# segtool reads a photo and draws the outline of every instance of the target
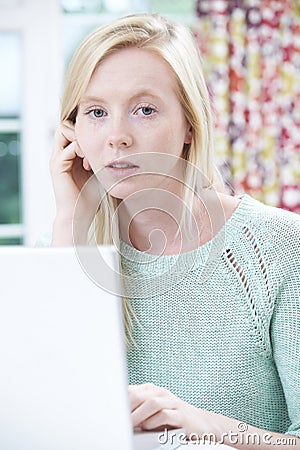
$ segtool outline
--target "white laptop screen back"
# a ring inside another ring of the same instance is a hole
[[[131,428],[129,413],[125,356],[120,298],[99,288],[81,268],[73,248],[49,248],[37,249],[2,247],[0,251],[0,275],[1,279],[0,312],[0,448],[7,450],[63,450],[132,449]],[[98,247],[105,261],[112,267],[116,264],[113,247]],[[111,280],[112,286],[118,281]]]

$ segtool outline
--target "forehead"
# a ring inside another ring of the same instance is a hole
[[[159,88],[162,90],[177,90],[177,84],[175,75],[169,64],[159,55],[153,51],[146,49],[142,49],[134,47],[117,50],[104,58],[95,70],[88,84],[87,91],[93,90],[97,86],[105,86],[108,88],[114,85],[121,87],[125,84],[133,88],[140,85],[151,86],[151,88]]]

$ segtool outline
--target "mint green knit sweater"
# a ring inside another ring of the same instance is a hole
[[[134,337],[137,345],[131,347],[128,353],[129,382],[133,384],[148,382],[165,387],[182,399],[196,406],[237,419],[267,430],[300,435],[300,217],[292,213],[266,206],[245,194],[238,207],[224,227],[213,240],[194,251],[179,256],[167,256],[157,257],[141,253],[123,242],[121,247],[124,273],[130,276],[129,287],[134,297],[131,301],[140,325],[134,327]]]

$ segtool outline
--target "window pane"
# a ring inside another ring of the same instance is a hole
[[[195,10],[195,0],[149,0],[150,8],[150,12],[156,12],[166,14],[177,14],[181,13],[188,14],[194,14]]]
[[[69,23],[65,23],[63,31],[63,51],[64,55],[65,69],[66,69],[76,48],[87,35],[91,31],[96,27],[94,26],[83,26],[79,27],[75,24]]]
[[[114,13],[121,14],[127,11],[130,6],[130,0],[103,0],[104,8],[105,11]]]
[[[61,0],[61,4],[64,11],[68,13],[94,13],[101,12],[101,11],[103,7],[103,0]]]
[[[21,78],[22,74],[21,53],[21,43],[19,34],[14,32],[0,32],[0,61],[2,61],[0,75],[0,117],[19,117],[21,108]]]
[[[0,238],[0,245],[22,245],[23,243],[23,242],[22,238],[18,238],[14,237],[15,238]]]
[[[0,224],[7,224],[20,223],[21,215],[20,188],[20,139],[19,134],[13,133],[1,133],[0,136]]]
[[[103,12],[122,13],[128,11],[131,6],[135,6],[140,7],[141,3],[146,4],[145,0],[61,0],[61,5],[64,12],[69,13],[99,13]]]

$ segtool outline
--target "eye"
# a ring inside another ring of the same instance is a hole
[[[147,115],[151,115],[154,111],[154,109],[150,107],[142,107],[141,110],[143,114],[147,116]]]
[[[94,109],[89,112],[89,115],[90,113],[93,117],[97,118],[101,118],[105,116],[106,114],[104,110],[102,109]]]
[[[149,106],[142,106],[137,109],[137,114],[140,114],[140,112],[142,116],[149,116],[156,112],[156,111],[153,107]]]

